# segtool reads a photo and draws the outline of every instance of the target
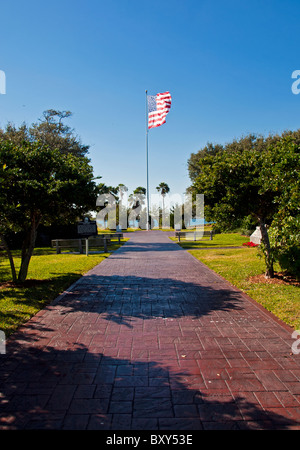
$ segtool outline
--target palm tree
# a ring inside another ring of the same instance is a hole
[[[133,194],[130,194],[128,198],[128,202],[131,208],[129,212],[128,221],[137,220],[141,227],[141,216],[143,220],[143,206],[145,202],[146,192],[146,188],[139,186],[133,191]],[[140,212],[137,216],[136,214],[138,207]]]
[[[162,219],[164,216],[164,212],[165,208],[164,203],[164,199],[167,193],[169,193],[170,189],[167,183],[163,182],[161,182],[156,188],[157,191],[161,193],[163,205],[162,212]]]

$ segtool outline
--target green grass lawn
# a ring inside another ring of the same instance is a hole
[[[103,229],[99,227],[98,228],[98,235],[105,234],[122,233],[134,232],[138,229],[134,228],[130,228],[124,229],[122,231],[118,232],[114,229]]]
[[[253,280],[250,278],[265,273],[265,267],[263,258],[259,257],[257,248],[229,248],[233,245],[240,245],[249,239],[234,233],[216,235],[213,241],[191,242],[184,242],[179,245],[185,248],[190,248],[189,252],[198,259],[242,291],[246,293],[252,298],[283,321],[296,329],[300,329],[300,291],[299,286],[280,282],[270,283]],[[280,271],[279,265],[275,265],[275,271]],[[228,246],[228,248],[215,248],[217,243],[219,247],[224,247]],[[202,247],[210,247],[208,250]]]
[[[183,239],[181,238],[180,244],[183,248],[190,249],[203,248],[208,247],[210,248],[228,246],[242,246],[242,244],[249,241],[249,237],[242,236],[237,233],[226,233],[222,234],[218,234],[214,235],[213,240],[208,239],[210,238],[204,237],[203,239],[196,241]],[[178,238],[174,237],[171,237],[171,240],[178,241]]]
[[[22,324],[57,297],[61,293],[85,273],[108,257],[110,253],[89,254],[89,256],[77,254],[63,254],[57,255],[54,249],[48,248],[36,248],[31,260],[27,279],[23,286],[15,286],[10,283],[11,277],[10,269],[8,259],[2,254],[0,254],[0,330],[4,331],[7,336],[13,332]],[[14,252],[16,266],[18,270],[20,264],[19,251]],[[116,250],[119,246],[117,242],[112,244],[109,248],[109,252]]]

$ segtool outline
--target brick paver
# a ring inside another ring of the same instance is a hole
[[[130,241],[76,283],[58,301],[41,311],[12,336],[7,345],[7,354],[0,357],[0,429],[80,429],[128,430],[267,429],[300,429],[300,356],[291,353],[292,331],[169,239],[166,233],[157,231],[132,233]]]

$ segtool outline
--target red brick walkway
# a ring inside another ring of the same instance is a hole
[[[291,354],[291,331],[169,239],[164,232],[133,233],[129,242],[85,276],[58,301],[40,312],[14,335],[7,345],[7,354],[0,357],[0,429],[69,429],[142,430],[251,429],[300,429],[300,355]]]

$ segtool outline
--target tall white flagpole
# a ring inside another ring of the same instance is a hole
[[[149,173],[148,154],[148,105],[147,90],[145,91],[146,93],[146,160],[147,180],[147,186],[146,190],[147,198],[147,231],[149,231],[150,226],[149,221],[150,223],[150,213],[149,194]]]

